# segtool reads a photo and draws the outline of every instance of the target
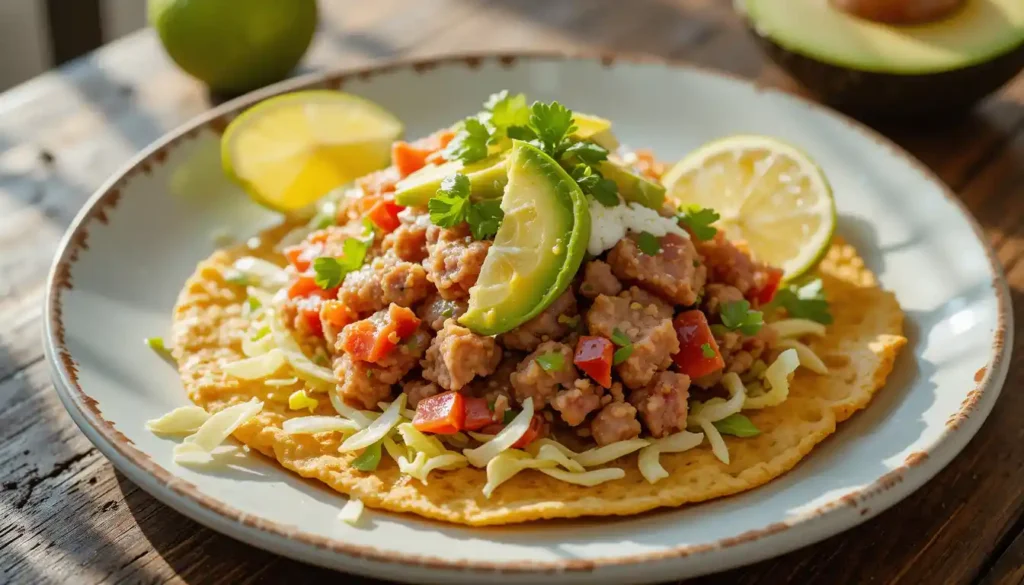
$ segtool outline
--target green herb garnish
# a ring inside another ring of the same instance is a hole
[[[696,237],[701,240],[709,240],[713,238],[718,231],[711,225],[720,218],[720,215],[712,209],[708,208],[703,208],[698,205],[691,205],[681,210],[683,212],[676,217],[681,223],[685,224]]]
[[[700,347],[704,357],[709,359],[713,358],[717,355],[715,351],[711,346],[710,343],[703,343]]]
[[[260,309],[262,305],[260,301],[255,297],[249,296],[247,300],[248,309],[250,313],[254,312]]]
[[[456,135],[443,152],[444,158],[448,160],[459,160],[466,164],[478,161],[486,157],[488,153],[487,145],[491,137],[491,132],[476,116],[464,119]]]
[[[469,209],[467,215],[467,221],[470,227],[474,239],[478,240],[482,240],[494,237],[499,228],[504,216],[502,209],[500,200],[485,200],[478,202],[473,202],[469,205]]]
[[[367,446],[362,453],[352,461],[352,465],[355,469],[366,472],[374,471],[379,465],[381,458],[381,451],[382,443],[379,441]]]
[[[661,250],[661,246],[657,237],[648,232],[644,231],[636,236],[636,242],[641,251],[648,256],[656,256]]]
[[[253,341],[258,341],[267,335],[271,333],[271,330],[269,326],[264,326],[258,330],[252,338]]]
[[[577,158],[581,163],[593,166],[608,159],[608,151],[604,148],[592,142],[579,141],[572,144],[565,150],[564,156]]]
[[[805,285],[792,284],[777,291],[774,298],[767,306],[785,309],[789,317],[808,319],[822,324],[829,325],[834,321],[829,309],[829,305],[823,293],[821,278],[808,281]]]
[[[460,173],[456,173],[442,180],[441,187],[428,202],[431,222],[441,227],[452,228],[466,221],[475,239],[481,240],[495,236],[503,218],[499,200],[487,200],[473,203],[469,198],[470,190],[469,178]]]
[[[508,128],[516,126],[524,126],[529,123],[530,111],[525,95],[521,94],[510,95],[506,89],[498,93],[492,94],[484,105],[486,113],[482,115],[494,129],[489,141],[490,144],[495,144],[502,140],[507,134]]]
[[[546,372],[552,372],[559,371],[564,367],[565,363],[563,354],[556,352],[551,352],[536,357],[535,360]]]
[[[628,336],[618,328],[615,328],[610,338],[613,343],[621,347],[630,345],[633,343]]]
[[[713,423],[716,429],[722,434],[745,438],[756,436],[760,434],[760,430],[744,414],[736,413]]]
[[[627,360],[631,355],[633,351],[633,345],[629,344],[620,348],[614,352],[613,357],[613,364],[618,365]]]
[[[562,154],[568,147],[568,138],[577,128],[573,123],[572,111],[566,108],[557,101],[553,101],[549,105],[542,102],[536,102],[530,107],[531,112],[528,125],[535,135],[540,147],[555,160],[560,159]]]
[[[348,273],[358,270],[363,264],[370,245],[367,241],[354,238],[348,238],[343,243],[343,257],[319,257],[314,260],[313,267],[315,273],[314,282],[321,288],[325,290],[331,289],[340,285]]]
[[[723,324],[728,330],[739,331],[746,335],[754,335],[759,331],[763,324],[763,314],[759,311],[750,310],[750,303],[746,300],[740,300],[722,304],[720,308],[720,316]]]
[[[585,194],[590,195],[601,204],[607,207],[613,207],[619,204],[618,192],[616,184],[612,181],[603,177],[600,173],[591,167],[582,163],[578,163],[571,170],[571,175]]]

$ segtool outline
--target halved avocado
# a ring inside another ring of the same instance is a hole
[[[872,21],[847,13],[826,0],[739,0],[736,5],[745,14],[749,29],[761,43],[770,57],[821,100],[854,115],[869,117],[919,117],[966,109],[1005,83],[1024,67],[1024,0],[967,0],[965,5],[941,20],[906,27]]]
[[[614,182],[623,198],[628,202],[635,202],[647,207],[657,210],[661,209],[664,203],[666,190],[664,186],[646,178],[611,160],[601,162],[599,170],[604,177]]]
[[[479,335],[496,335],[510,330],[536,316],[555,300],[571,283],[581,265],[590,235],[590,216],[586,199],[578,185],[559,164],[546,154],[528,143],[515,140],[509,161],[508,184],[501,202],[504,218],[484,261],[476,285],[471,289],[468,310],[458,321]]]
[[[493,154],[482,160],[466,165],[459,161],[450,161],[437,165],[428,165],[410,175],[396,184],[395,202],[405,206],[426,206],[428,201],[435,195],[444,178],[458,172],[466,175],[470,182],[470,196],[475,199],[484,199],[501,197],[507,181],[507,168],[508,151],[500,153]]]

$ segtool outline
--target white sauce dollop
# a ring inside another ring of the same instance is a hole
[[[589,203],[591,219],[591,232],[588,244],[588,252],[595,256],[611,248],[630,231],[636,233],[647,232],[659,237],[672,233],[688,239],[688,233],[677,224],[676,220],[659,215],[657,211],[636,203],[621,204],[614,207],[607,207],[592,199]]]

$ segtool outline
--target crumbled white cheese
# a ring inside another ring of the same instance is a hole
[[[591,232],[587,251],[595,256],[611,248],[630,231],[636,233],[647,232],[658,237],[673,233],[685,238],[689,237],[688,233],[678,225],[674,219],[661,216],[654,210],[637,203],[620,204],[614,207],[607,207],[592,199],[589,204],[591,219]]]

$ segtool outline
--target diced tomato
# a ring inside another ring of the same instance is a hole
[[[783,274],[782,270],[774,267],[770,267],[764,272],[763,279],[763,283],[751,293],[751,301],[754,306],[762,306],[771,302],[780,285]]]
[[[504,429],[505,425],[499,422],[500,423],[493,423],[479,429],[480,433],[488,435],[496,435]]]
[[[424,167],[426,163],[426,159],[433,151],[432,149],[424,148],[402,141],[397,141],[392,144],[391,156],[392,162],[397,170],[400,177],[404,178]]]
[[[605,388],[611,388],[611,369],[613,360],[614,348],[612,342],[604,337],[590,336],[581,336],[578,341],[574,357],[574,363],[577,367],[596,381]]]
[[[298,318],[302,320],[307,330],[314,335],[319,336],[323,336],[323,330],[320,318],[320,311],[323,300],[318,297],[312,296],[298,299],[296,305]]]
[[[423,399],[418,403],[415,416],[412,422],[414,427],[422,432],[438,434],[451,434],[461,431],[465,426],[466,411],[463,397],[458,391],[450,391]]]
[[[464,427],[466,430],[477,431],[493,423],[493,413],[489,408],[486,398],[470,397],[464,398],[465,408],[465,418]]]
[[[398,342],[415,332],[421,322],[410,309],[391,304],[386,312],[379,312],[368,318],[346,325],[342,332],[342,349],[353,359],[374,363],[381,361],[397,346]]]
[[[324,246],[322,242],[311,242],[285,248],[284,253],[290,264],[295,267],[298,272],[307,272],[315,259],[323,254]]]
[[[544,425],[544,420],[542,416],[538,414],[534,414],[526,431],[512,446],[514,448],[523,448],[527,446],[539,437]]]
[[[345,304],[337,300],[328,300],[323,303],[320,312],[320,317],[323,322],[329,324],[337,331],[341,329],[355,320],[354,316]]]
[[[401,223],[398,217],[398,213],[402,211],[406,207],[396,204],[393,200],[381,198],[367,212],[367,217],[385,233],[389,233],[395,230]]]
[[[288,297],[294,299],[309,296],[315,296],[325,300],[333,299],[337,297],[338,287],[330,289],[322,289],[316,283],[313,276],[307,274],[300,275],[289,287],[288,292]]]
[[[676,331],[680,346],[680,351],[674,355],[673,359],[681,371],[692,379],[699,378],[714,372],[724,367],[724,361],[709,326],[705,315],[699,310],[691,310],[680,313],[674,320],[673,324]],[[705,347],[708,354],[713,353],[709,358],[705,353]]]

